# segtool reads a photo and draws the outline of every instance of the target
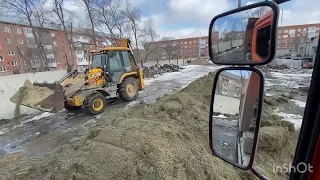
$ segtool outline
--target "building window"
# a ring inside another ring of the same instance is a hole
[[[288,30],[284,30],[284,33],[288,33]]]
[[[10,38],[5,38],[6,45],[7,44],[11,44],[12,43],[12,39]]]
[[[187,45],[184,47],[187,48]]]
[[[303,31],[306,31],[307,29],[308,28],[304,28]]]
[[[283,35],[283,38],[287,38],[289,36],[287,35]]]
[[[84,60],[84,58],[78,58],[78,62],[83,62]]]
[[[193,41],[193,43],[196,43],[196,41]]]
[[[316,30],[319,30],[319,27],[317,27]]]
[[[4,60],[3,56],[0,56],[0,61],[4,61]]]
[[[57,46],[57,43],[55,42],[52,43],[54,44],[52,45]]]
[[[184,44],[187,44],[187,42],[184,42]]]
[[[192,44],[192,41],[189,41],[189,44]]]
[[[77,50],[77,54],[82,54],[82,50]]]
[[[13,66],[17,66],[17,61],[11,61],[11,65]]]
[[[18,39],[18,43],[21,44],[23,44],[23,40],[22,39]]]
[[[283,31],[279,30],[278,29],[278,33],[281,33]]]
[[[299,32],[302,30],[299,28],[298,31]]]
[[[9,28],[10,27],[6,26],[3,28],[3,32],[9,32]]]
[[[15,55],[14,51],[10,50],[8,50],[8,55]]]
[[[51,33],[51,37],[55,37],[56,36],[55,33]]]
[[[300,37],[300,34],[297,34],[298,37]]]
[[[24,33],[27,34],[31,34],[32,33],[32,29],[30,28],[24,28]]]
[[[177,46],[177,42],[173,42],[172,45],[173,46]]]
[[[0,72],[6,72],[7,71],[6,67],[0,66]]]
[[[293,34],[291,34],[290,37],[295,37],[295,35]]]
[[[290,29],[289,32],[289,34],[295,34],[295,29]]]
[[[21,29],[19,28],[17,28],[16,31],[17,34],[21,34]]]

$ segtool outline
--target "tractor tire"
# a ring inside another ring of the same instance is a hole
[[[128,77],[130,78],[125,78],[119,86],[119,94],[121,99],[128,102],[135,100],[137,98],[139,90],[139,87],[137,79],[132,77]]]
[[[66,103],[68,102],[64,102],[64,108],[69,111],[73,111],[77,110],[81,108],[81,106],[73,106]]]
[[[104,110],[105,105],[106,107],[106,103],[105,96],[98,92],[95,92],[88,96],[86,100],[85,99],[84,107],[85,111],[92,115],[96,115],[102,113]]]

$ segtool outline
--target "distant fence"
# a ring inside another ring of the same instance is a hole
[[[191,60],[191,61],[195,59],[196,58],[189,58],[191,59],[187,58],[189,59],[179,59],[163,60],[159,61],[160,66],[161,65],[168,64],[172,64],[180,66],[187,64],[187,61],[190,60]],[[148,61],[145,63],[144,64],[145,67],[148,67],[153,66],[157,64],[157,61],[153,61],[155,60],[151,61]]]
[[[232,47],[231,45],[231,41],[223,42],[219,42],[218,46],[217,44],[215,44],[213,46],[213,48],[215,52],[223,52],[227,50],[232,48],[233,47],[237,47],[243,45],[243,39],[240,39],[236,40],[232,40]]]
[[[303,65],[303,60],[299,60],[285,59],[276,58],[268,65],[273,66],[278,66],[285,65],[289,68],[300,69],[302,69]]]

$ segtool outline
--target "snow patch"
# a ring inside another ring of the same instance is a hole
[[[267,94],[264,94],[268,97],[274,96],[274,94],[265,93]]]
[[[305,108],[306,104],[306,102],[301,101],[292,99],[291,101],[295,102],[296,105],[302,108]]]
[[[283,120],[293,123],[296,130],[300,129],[302,122],[302,118],[304,118],[300,115],[292,114],[283,113],[285,112],[281,112],[276,114],[284,118],[283,119]]]
[[[227,117],[221,114],[217,115],[219,116],[213,116],[211,117],[220,118],[227,118]]]
[[[41,119],[52,115],[52,113],[46,112],[45,112],[40,115],[34,117],[30,119],[24,120],[26,121],[20,122],[23,124],[34,121],[39,120]]]
[[[139,105],[139,101],[133,101],[131,102],[130,102],[127,104],[126,105],[124,108],[126,110],[132,107],[137,105],[138,103]]]
[[[0,130],[0,135],[2,135],[8,132],[9,132],[9,128],[4,128]]]

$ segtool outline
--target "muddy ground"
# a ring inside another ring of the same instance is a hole
[[[113,105],[104,113],[94,117],[86,115],[81,111],[73,113],[63,112],[56,114],[42,114],[22,118],[13,122],[6,123],[1,126],[0,146],[3,154],[0,159],[0,179],[134,179],[249,179],[253,178],[252,174],[238,170],[211,155],[208,145],[208,116],[213,74],[200,79],[185,87],[188,83],[211,71],[215,71],[216,67],[204,66],[195,66],[189,69],[184,70],[168,75],[159,76],[158,79],[151,79],[146,81],[146,91],[139,94],[140,100],[127,104],[119,101],[109,102]],[[272,164],[291,163],[299,130],[299,119],[301,121],[306,94],[304,90],[308,85],[310,77],[310,72],[285,72],[272,72],[266,75],[266,98],[263,112],[261,134],[255,166],[265,175],[272,179],[286,179],[288,174],[272,173]],[[291,80],[298,82],[290,84]]]

